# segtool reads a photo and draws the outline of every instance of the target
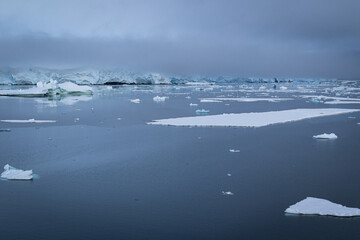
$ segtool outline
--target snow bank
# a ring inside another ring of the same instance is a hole
[[[326,133],[322,134],[313,136],[313,138],[318,139],[337,139],[337,135],[336,135],[333,133],[327,134]]]
[[[3,178],[11,180],[32,180],[33,178],[33,174],[32,170],[26,170],[26,171],[19,169],[17,169],[13,167],[8,164],[7,163],[4,167],[4,172],[2,172],[1,177],[2,178]]]
[[[343,206],[339,204],[333,203],[327,200],[318,198],[308,197],[307,198],[291,206],[285,210],[286,213],[295,214],[318,215],[326,216],[349,217],[360,216],[360,209],[356,208],[351,208]]]
[[[360,109],[346,109],[328,108],[323,109],[298,109],[279,111],[273,111],[267,112],[230,114],[214,115],[206,116],[186,117],[155,120],[151,122],[148,122],[148,124],[159,125],[182,126],[221,126],[244,127],[261,127],[273,124],[283,123],[318,117],[332,116],[333,115],[351,113],[360,111]]]
[[[4,122],[13,123],[53,123],[57,121],[53,120],[41,120],[29,119],[27,120],[0,120],[0,121]]]

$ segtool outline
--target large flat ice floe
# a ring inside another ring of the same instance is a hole
[[[246,102],[256,102],[261,101],[274,102],[285,101],[294,100],[291,98],[228,98],[219,97],[215,98],[202,98],[201,97],[200,102],[216,102],[229,101]]]
[[[33,171],[31,170],[25,170],[18,169],[13,167],[8,164],[7,163],[4,167],[4,172],[1,173],[1,178],[2,178],[10,180],[32,180],[33,178]]]
[[[149,124],[158,125],[181,126],[200,126],[204,127],[209,126],[236,127],[261,127],[269,125],[289,122],[312,118],[329,116],[341,114],[351,113],[360,111],[360,109],[349,109],[327,108],[321,109],[296,109],[280,111],[276,111],[252,113],[248,113],[213,115],[207,116],[185,117],[156,120],[147,123]]]
[[[291,206],[284,211],[287,213],[294,214],[317,215],[327,216],[346,217],[351,217],[360,216],[360,208],[351,208],[343,206],[339,204],[334,203],[324,199],[309,197]]]

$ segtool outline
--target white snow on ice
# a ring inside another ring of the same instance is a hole
[[[312,118],[329,116],[356,112],[360,111],[360,109],[350,109],[330,108],[318,109],[297,109],[277,111],[250,113],[242,113],[234,114],[236,113],[204,116],[186,117],[174,118],[155,120],[147,124],[159,125],[180,126],[221,126],[225,127],[229,126],[234,127],[261,127],[280,123],[284,123]]]
[[[1,173],[1,178],[3,178],[11,180],[29,180],[33,179],[33,174],[32,170],[25,170],[17,169],[13,167],[8,164],[7,163],[4,167],[4,172]]]
[[[324,199],[309,197],[307,198],[291,206],[285,210],[286,213],[295,214],[319,215],[326,216],[349,217],[360,216],[360,208],[351,208],[343,206],[339,204],[334,203]]]

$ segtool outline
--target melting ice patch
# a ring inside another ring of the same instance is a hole
[[[33,174],[32,170],[25,170],[18,169],[13,167],[8,164],[7,163],[4,167],[4,172],[2,172],[1,177],[2,178],[12,180],[32,180],[33,178]]]
[[[252,113],[247,113],[214,115],[206,116],[186,117],[155,120],[151,122],[148,122],[148,124],[158,125],[181,126],[200,126],[207,127],[205,126],[240,127],[261,127],[270,125],[274,124],[283,123],[318,117],[322,117],[356,112],[360,111],[360,109],[349,109],[327,108],[322,109],[297,109],[280,111],[276,111]]]
[[[318,215],[326,216],[349,217],[360,216],[360,208],[351,208],[343,206],[339,204],[334,203],[324,199],[309,197],[307,198],[291,206],[285,210],[286,213],[295,214]]]
[[[328,134],[325,133],[323,134],[313,136],[313,138],[318,139],[336,139],[338,138],[336,134],[332,133]]]

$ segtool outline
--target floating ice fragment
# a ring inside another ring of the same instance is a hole
[[[191,103],[188,105],[193,106],[198,106],[198,104]]]
[[[4,122],[15,123],[53,123],[57,121],[53,120],[41,120],[29,119],[27,120],[0,120],[0,121]]]
[[[237,153],[241,151],[240,150],[230,149],[229,151],[233,153]]]
[[[2,178],[3,178],[11,180],[32,180],[33,178],[33,174],[32,170],[26,170],[26,171],[19,169],[17,169],[13,167],[8,164],[7,163],[4,167],[4,172],[2,172],[1,177]]]
[[[222,194],[225,195],[233,195],[235,194],[229,191],[225,191],[227,192],[223,191],[222,190]]]
[[[140,103],[140,99],[131,99],[130,102],[135,103]]]
[[[117,120],[121,120],[123,118],[117,118]]]
[[[213,115],[207,116],[185,117],[156,120],[152,122],[148,122],[148,124],[158,125],[179,126],[201,126],[203,127],[208,126],[229,127],[227,126],[236,127],[261,127],[275,124],[284,123],[319,117],[322,117],[355,112],[359,112],[360,109],[354,109],[322,108],[316,109],[297,109],[278,111],[251,113],[227,114]]]
[[[201,99],[200,102],[205,103],[220,103],[223,101],[218,100],[208,99]]]
[[[70,82],[66,82],[58,84],[58,86],[62,92],[66,91],[66,94],[92,94],[92,88],[88,86],[80,86],[74,83]]]
[[[209,110],[202,109],[198,109],[197,111],[196,109],[196,114],[206,114],[210,112]]]
[[[282,87],[281,85],[280,90],[287,90],[287,87],[283,86]]]
[[[191,99],[191,97],[189,96],[184,97],[187,99]]]
[[[228,176],[230,176],[228,177],[232,176],[229,172],[227,175]]]
[[[337,139],[337,135],[336,135],[333,133],[327,134],[326,133],[322,134],[313,136],[313,138],[318,139]]]
[[[291,206],[285,210],[286,213],[295,214],[317,215],[328,216],[345,217],[349,217],[360,216],[360,208],[351,208],[343,206],[339,204],[334,203],[324,199],[309,197]]]
[[[167,98],[169,97],[163,97],[157,96],[153,98],[153,101],[158,102],[164,102],[166,99]]]

